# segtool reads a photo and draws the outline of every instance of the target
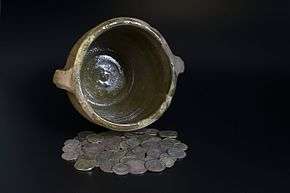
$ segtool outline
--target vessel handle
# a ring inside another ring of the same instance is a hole
[[[73,92],[72,75],[72,69],[67,69],[69,70],[56,70],[53,77],[53,81],[55,85],[59,88],[63,89],[69,92]]]
[[[177,74],[178,75],[184,72],[185,69],[184,62],[181,58],[182,57],[176,56],[174,56],[174,60],[175,70]]]

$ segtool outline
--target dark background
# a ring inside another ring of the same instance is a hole
[[[0,23],[0,123],[1,135],[0,146],[1,158],[0,183],[1,193],[52,193],[59,192],[64,193],[123,192],[154,193],[186,192],[207,193],[281,193],[290,191],[290,125],[289,121],[290,97],[289,89],[290,79],[290,61],[289,56],[290,36],[290,1],[220,0],[187,0],[169,1],[161,0],[131,1],[127,0],[111,1],[34,1],[2,1]],[[121,177],[97,171],[90,174],[76,171],[72,165],[61,159],[61,147],[65,139],[74,137],[78,131],[86,129],[105,130],[88,122],[75,111],[68,100],[66,94],[51,83],[54,70],[63,67],[70,49],[78,38],[91,28],[103,21],[118,16],[130,16],[145,20],[160,31],[166,38],[174,53],[185,59],[186,71],[179,78],[176,94],[171,107],[154,125],[159,128],[174,129],[179,131],[181,140],[189,144],[188,158],[176,163],[175,167],[158,174],[147,173],[141,176],[129,175]]]

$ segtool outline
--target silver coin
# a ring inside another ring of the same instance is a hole
[[[186,144],[182,143],[176,143],[176,145],[175,143],[173,147],[181,150],[185,151],[189,148],[188,147]]]
[[[123,139],[119,136],[113,136],[110,138],[111,144],[119,144],[122,140]]]
[[[101,165],[99,166],[102,171],[108,173],[112,173],[113,171],[112,169],[113,167],[116,163],[112,160],[105,160],[99,164]]]
[[[90,134],[86,136],[86,139],[89,141],[87,142],[94,143],[101,143],[104,139],[104,137],[94,133],[92,134]]]
[[[149,135],[156,136],[159,132],[159,130],[157,129],[151,128],[149,128],[145,130],[145,133]]]
[[[100,167],[101,162],[102,164],[102,159],[99,154],[96,154],[95,159],[95,167]]]
[[[127,143],[129,146],[129,147],[133,148],[139,145],[140,143],[140,142],[137,137],[129,137],[131,138],[127,139]]]
[[[137,146],[133,148],[132,151],[134,154],[143,154],[144,153],[145,154],[146,153],[146,149],[145,148],[140,146]]]
[[[69,139],[65,141],[64,144],[65,145],[73,145],[73,146],[81,144],[80,143],[80,141],[76,139]]]
[[[163,139],[161,142],[160,140],[159,146],[160,144],[160,148],[162,152],[166,152],[168,149],[173,147],[175,143],[175,142],[171,140],[167,140],[170,138],[167,138]]]
[[[108,138],[104,141],[106,145],[106,149],[109,150],[114,150],[116,151],[120,149],[120,142],[122,141],[121,137],[117,136],[113,136],[109,138]]]
[[[128,150],[126,154],[126,156],[135,156],[135,152],[134,154],[131,150]]]
[[[92,170],[95,166],[95,160],[88,160],[84,159],[80,158],[82,159],[77,159],[77,160],[74,165],[75,169],[79,170],[80,171],[88,171]]]
[[[78,157],[89,160],[95,160],[96,158],[96,154],[94,153],[84,153]]]
[[[127,163],[127,164],[129,167],[129,172],[132,174],[142,174],[146,172],[147,170],[144,165],[144,161],[135,159],[136,160],[129,160]]]
[[[173,159],[174,163],[177,159],[178,158],[172,157],[167,153],[163,153],[160,155],[160,159],[166,157],[171,157],[169,158]]]
[[[166,167],[164,163],[163,163],[158,159],[152,159],[154,160],[149,160],[145,162],[145,167],[150,171],[155,172],[159,172],[163,171]]]
[[[121,141],[119,144],[120,149],[128,149],[130,147],[127,143],[127,141]]]
[[[94,150],[98,150],[101,146],[98,145],[100,144],[91,143],[87,142],[89,143],[81,143],[83,144],[82,147],[83,150],[87,149],[91,149],[93,151]]]
[[[153,142],[157,142],[161,141],[161,138],[156,136],[153,136],[151,137],[141,143]]]
[[[159,142],[151,141],[144,141],[141,145],[142,147],[148,150],[148,149],[157,148],[155,149],[160,148],[160,143]]]
[[[161,150],[156,148],[150,148],[152,149],[148,149],[147,154],[146,152],[147,156],[148,156],[156,158],[160,158],[159,157],[161,153]]]
[[[161,153],[159,157],[161,158],[165,157],[169,157],[168,153]]]
[[[115,174],[120,175],[125,175],[129,173],[129,168],[127,164],[119,163],[118,163],[112,167],[112,170]]]
[[[181,159],[185,157],[186,157],[186,155],[185,151],[181,150],[177,148],[176,148],[172,147],[174,148],[169,148],[167,152],[171,157],[175,157],[176,158]]]
[[[159,135],[160,137],[169,138],[177,138],[178,135],[176,131],[168,130],[161,130],[163,131],[159,131]]]
[[[164,157],[160,158],[160,161],[168,168],[172,167],[174,164],[176,159],[171,157]]]
[[[79,145],[72,144],[68,144],[64,146],[63,145],[62,151],[65,152],[76,152],[80,151],[81,146]]]
[[[130,132],[126,132],[125,131],[124,136],[128,138],[136,137],[138,136],[134,133]]]
[[[75,152],[64,152],[64,154],[63,152],[61,156],[62,158],[63,159],[67,161],[69,161],[76,160],[78,158],[78,154]]]
[[[145,159],[145,155],[147,154],[143,153],[138,153],[136,154],[135,154],[137,159],[140,160],[144,160]]]
[[[101,160],[108,160],[113,156],[114,152],[112,151],[104,151],[100,152],[99,156]]]
[[[119,162],[122,163],[126,163],[131,160],[137,159],[137,156],[135,155],[126,155],[120,159]]]
[[[144,133],[146,134],[138,135],[137,137],[141,143],[146,140],[152,137],[153,136],[148,134]]]
[[[163,142],[174,143],[172,144],[181,143],[179,140],[173,138],[166,138],[162,139]]]
[[[80,141],[81,146],[83,147],[87,145],[88,144],[90,143],[86,140],[82,140],[84,141]]]
[[[145,128],[141,129],[139,129],[135,131],[131,132],[131,133],[139,135],[142,135],[146,133],[147,129]]]
[[[127,153],[127,151],[125,150],[122,150],[118,151],[114,151],[110,158],[111,159],[117,161],[115,162],[119,162],[121,158],[123,158]]]
[[[145,155],[144,161],[146,162],[147,161],[157,159],[153,157],[147,155],[146,157]]]
[[[83,152],[87,153],[94,154],[98,153],[104,150],[104,146],[95,144],[96,143],[91,143],[84,145],[82,148]]]

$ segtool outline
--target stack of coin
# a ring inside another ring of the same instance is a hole
[[[89,171],[95,168],[100,168],[103,172],[114,173],[118,175],[135,174],[142,174],[147,171],[156,172],[160,172],[173,166],[177,160],[185,157],[188,146],[176,139],[178,135],[176,131],[168,130],[163,130],[159,131],[158,129],[150,128],[147,128],[136,131],[128,132],[116,132],[112,131],[97,133],[90,131],[85,131],[79,132],[77,136],[73,139],[69,139],[64,142],[63,151],[61,157],[65,160],[70,161],[74,161],[74,168],[81,171]]]

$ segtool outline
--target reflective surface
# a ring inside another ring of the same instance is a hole
[[[115,27],[103,33],[93,41],[82,63],[81,71],[80,75],[82,92],[83,92],[89,104],[94,110],[96,114],[109,121],[116,123],[135,123],[147,118],[157,111],[165,100],[170,88],[171,80],[171,65],[168,57],[158,41],[154,36],[142,29],[132,26],[121,26]]]

